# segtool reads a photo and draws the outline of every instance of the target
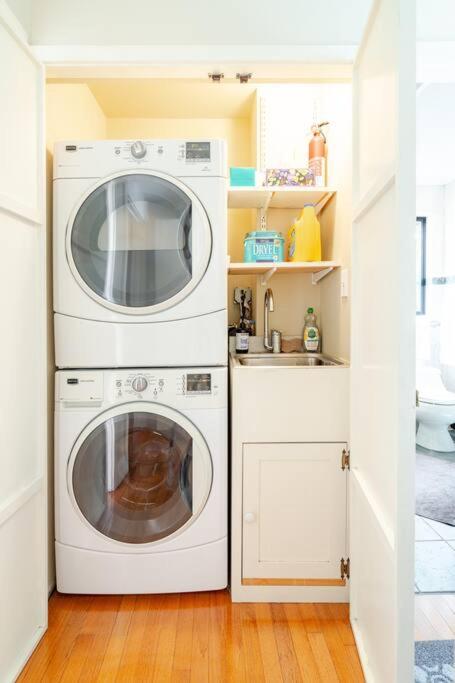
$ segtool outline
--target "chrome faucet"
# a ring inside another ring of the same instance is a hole
[[[264,346],[267,350],[272,351],[272,345],[270,337],[269,312],[274,312],[274,306],[273,293],[271,289],[267,288],[264,299],[264,338],[263,342]]]

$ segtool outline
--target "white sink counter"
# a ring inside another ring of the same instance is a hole
[[[343,361],[341,365],[325,366],[245,366],[240,364],[238,356],[231,354],[230,360],[231,412],[233,429],[243,440],[318,441],[347,441],[349,416],[349,365]]]
[[[348,579],[342,570],[348,557],[347,531],[348,527],[347,502],[348,471],[346,461],[349,445],[349,368],[347,364],[310,366],[241,366],[238,356],[230,355],[231,417],[231,593],[233,601],[268,602],[344,602],[349,600]]]

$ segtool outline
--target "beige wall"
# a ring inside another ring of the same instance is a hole
[[[101,139],[106,137],[106,118],[88,87],[84,84],[48,84],[46,88],[46,159],[47,181],[47,259],[48,269],[47,276],[48,310],[48,392],[49,399],[48,422],[49,445],[48,450],[49,502],[49,586],[50,590],[55,582],[53,500],[53,447],[54,379],[55,365],[53,347],[52,260],[52,184],[53,148],[54,142],[67,139]]]
[[[307,164],[310,127],[316,105],[318,120],[327,120],[330,124],[326,130],[328,143],[327,174],[327,184],[337,190],[336,194],[320,215],[323,260],[338,260],[344,268],[350,269],[351,215],[351,183],[352,91],[350,83],[326,84],[313,83],[299,86],[279,85],[266,86],[260,90],[261,116],[261,136],[265,141],[263,145],[263,155],[266,166]],[[309,305],[315,308],[322,333],[322,346],[324,351],[348,359],[350,355],[350,299],[340,299],[340,270],[336,270],[316,285],[312,285],[311,275],[302,275],[295,277],[276,275],[268,282],[276,295],[277,310],[272,316],[272,324],[287,334],[302,334],[305,312]],[[268,227],[286,233],[300,211],[268,210]],[[262,305],[263,289],[258,285],[257,291],[258,309],[258,322],[262,321]],[[278,312],[284,306],[286,311],[283,315]]]
[[[52,154],[53,142],[68,139],[102,139],[107,136],[106,117],[86,84],[55,84],[51,83],[46,86],[46,118],[47,148]]]
[[[50,84],[48,88],[48,122],[49,140],[68,138],[103,138],[116,139],[142,137],[211,137],[227,139],[229,165],[247,166],[256,164],[258,127],[256,100],[252,104],[249,118],[106,118],[86,84]],[[323,347],[327,352],[349,358],[350,333],[349,299],[340,300],[340,271],[335,271],[318,285],[312,285],[310,275],[276,275],[267,284],[274,290],[276,307],[271,317],[272,325],[287,335],[301,335],[306,308],[313,306],[317,312],[323,334]],[[339,259],[346,268],[350,268],[351,120],[351,87],[347,84],[338,84],[324,88],[324,112],[330,121],[328,170],[330,184],[338,189],[337,195],[320,216],[324,259]],[[243,261],[243,235],[256,227],[256,211],[235,209],[229,211],[228,254],[232,261]],[[228,322],[236,322],[239,310],[233,303],[233,290],[235,286],[253,288],[253,311],[259,334],[263,324],[263,301],[265,289],[255,276],[228,276]],[[271,210],[268,214],[268,227],[286,233],[299,211],[293,210]],[[295,131],[295,136],[303,139],[307,132],[302,121],[302,127]]]

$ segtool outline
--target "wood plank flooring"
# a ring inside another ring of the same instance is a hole
[[[455,594],[417,594],[415,597],[415,640],[446,640],[451,639],[455,640]]]
[[[65,596],[54,592],[49,605],[49,628],[18,680],[29,683],[43,681],[54,682],[153,683],[224,683],[356,683],[364,680],[348,616],[348,604],[233,604],[227,591],[191,594],[126,596]]]

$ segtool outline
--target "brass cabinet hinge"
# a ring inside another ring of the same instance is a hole
[[[344,579],[349,579],[350,577],[350,558],[345,559],[341,557],[340,566],[340,570],[341,578]]]
[[[344,471],[346,469],[350,470],[350,450],[346,449],[343,449],[342,454],[341,465],[341,469]]]

